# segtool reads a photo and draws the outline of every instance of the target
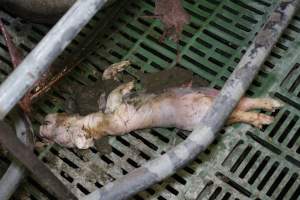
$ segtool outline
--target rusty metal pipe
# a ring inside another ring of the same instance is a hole
[[[13,15],[15,15],[33,22],[42,23],[53,23],[57,21],[76,1],[77,0],[21,0],[0,0],[0,4],[2,8]]]
[[[4,9],[7,12],[14,16],[17,16],[34,23],[53,24],[59,20],[63,15],[77,0],[0,0],[0,8]],[[116,0],[107,0],[106,6],[108,6]]]

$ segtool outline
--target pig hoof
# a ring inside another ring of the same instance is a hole
[[[276,100],[273,99],[273,109],[278,109],[285,106],[285,104],[283,102]]]
[[[124,70],[129,66],[130,66],[131,62],[128,60],[124,60],[126,61],[122,61],[111,65],[104,71],[102,78],[104,80],[108,80],[112,79],[114,80],[118,80],[117,75],[118,73],[123,71]]]
[[[258,113],[257,115],[257,119],[252,123],[253,125],[254,126],[260,129],[264,126],[262,125],[268,125],[272,123],[274,119],[272,116],[269,116],[264,114]]]
[[[266,103],[265,108],[267,110],[273,112],[277,109],[278,109],[284,106],[285,104],[282,102],[278,100],[273,99],[269,99]]]

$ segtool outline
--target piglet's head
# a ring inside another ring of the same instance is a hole
[[[70,115],[63,113],[56,113],[52,114],[48,114],[45,118],[43,123],[40,127],[40,136],[44,139],[49,142],[55,142],[62,146],[71,148],[76,147],[80,149],[86,149],[94,145],[93,138],[89,136],[89,133],[85,129],[81,119],[83,118],[78,115]]]

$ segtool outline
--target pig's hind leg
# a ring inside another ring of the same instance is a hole
[[[228,121],[227,120],[227,124],[241,123],[245,123],[250,124],[258,128],[262,128],[263,125],[267,125],[273,122],[274,118],[265,114],[253,112],[248,112],[237,110],[232,113]]]
[[[270,98],[250,98],[244,97],[246,98],[242,98],[236,109],[239,110],[243,111],[247,111],[255,109],[261,109],[269,111],[273,111],[279,108],[284,106],[285,105],[281,102],[277,100]]]
[[[262,128],[262,125],[266,125],[269,124],[273,122],[273,117],[261,113],[251,112],[249,110],[257,109],[261,109],[269,111],[273,111],[285,105],[281,102],[277,100],[270,98],[243,98],[240,102],[235,110],[230,117],[227,123],[230,124],[237,123],[241,122],[250,124],[258,128]]]

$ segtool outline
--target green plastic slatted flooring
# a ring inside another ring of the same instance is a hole
[[[299,176],[300,156],[300,18],[297,14],[277,44],[247,93],[251,96],[271,96],[279,98],[286,103],[285,107],[271,114],[276,118],[274,123],[259,130],[246,125],[238,125],[225,128],[214,143],[194,161],[171,177],[132,197],[137,200],[147,199],[170,200],[192,199],[227,200],[231,199],[280,200],[293,200],[300,199],[300,181]],[[180,44],[182,58],[178,65],[191,71],[209,81],[211,87],[220,89],[255,36],[278,2],[277,0],[184,0],[184,6],[192,16],[191,23],[185,27]],[[154,3],[150,0],[134,0],[126,6],[102,37],[95,40],[95,49],[60,85],[76,82],[80,84],[88,84],[98,79],[106,66],[123,59],[130,59],[134,64],[127,72],[138,79],[137,70],[150,73],[175,66],[176,46],[170,39],[161,44],[157,41],[162,32],[161,23],[157,20],[146,19],[141,17],[153,13]],[[53,146],[43,159],[56,175],[80,197],[128,173],[135,168],[164,153],[187,137],[185,133],[172,129],[162,129],[158,128],[111,139],[113,150],[110,154],[100,155],[94,148],[84,151],[72,150]],[[28,53],[49,29],[45,26],[29,24],[1,13],[10,31],[14,33],[15,39],[24,52]],[[37,104],[35,119],[39,122],[46,113],[62,110],[63,98],[56,87]],[[103,13],[98,13],[89,24],[63,54],[60,59],[70,56],[87,35],[95,29],[103,18]],[[28,179],[19,192],[28,199],[48,199],[49,195],[32,180]],[[1,35],[0,36],[0,76],[2,81],[11,71],[11,63]],[[1,156],[0,166],[7,166],[8,160]]]

